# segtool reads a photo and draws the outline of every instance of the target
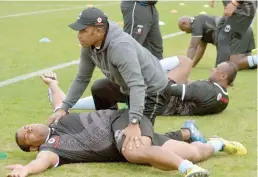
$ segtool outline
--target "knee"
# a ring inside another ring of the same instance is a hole
[[[186,56],[177,56],[179,60],[180,65],[184,66],[182,67],[185,68],[192,68],[193,63],[191,59]]]
[[[143,163],[145,162],[146,156],[145,154],[146,150],[143,150],[146,148],[142,147],[140,148],[135,148],[132,150],[127,150],[124,152],[123,153],[124,157],[126,158],[128,162],[133,163]]]
[[[91,92],[94,93],[102,93],[104,88],[105,82],[106,82],[105,79],[99,79],[95,81],[94,82],[91,87]]]
[[[202,152],[201,152],[199,147],[204,145],[202,144],[204,143],[198,142],[194,142],[195,146],[193,150],[194,152],[194,154],[191,160],[192,162],[197,163],[202,161]]]

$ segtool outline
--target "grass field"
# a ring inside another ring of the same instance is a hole
[[[0,2],[0,82],[18,76],[63,63],[75,60],[80,56],[75,32],[66,26],[75,20],[80,12],[89,2]],[[234,87],[228,89],[230,98],[229,108],[221,114],[212,116],[196,117],[158,117],[155,126],[156,131],[161,132],[178,129],[186,119],[195,119],[200,128],[206,136],[218,135],[231,140],[237,140],[243,143],[248,149],[248,155],[241,157],[236,157],[219,154],[199,165],[210,170],[215,177],[256,177],[257,149],[257,70],[239,71]],[[0,161],[0,177],[4,177],[7,172],[5,166],[9,164],[25,164],[35,157],[35,153],[24,153],[19,150],[14,141],[14,133],[18,127],[31,123],[45,123],[47,118],[52,113],[47,97],[47,90],[37,76],[30,79],[0,88],[0,152],[8,152],[8,158]],[[137,176],[142,177],[173,176],[178,177],[183,176],[177,172],[163,172],[150,167],[140,166],[124,163],[91,163],[87,164],[80,164],[66,165],[59,168],[50,170],[43,174],[37,175],[43,177],[57,177],[61,176],[74,177],[82,176],[99,177],[126,177]],[[196,15],[205,10],[209,14],[222,15],[222,3],[217,3],[214,9],[202,7],[207,2],[185,2],[186,6],[179,6],[179,2],[159,2],[158,7],[160,14],[160,18],[166,25],[160,27],[163,35],[178,32],[177,19],[183,15]],[[214,65],[216,53],[214,46],[209,46],[203,59],[190,75],[192,80],[208,78],[210,70]],[[164,40],[164,56],[185,55],[190,36],[181,35]],[[114,21],[122,21],[119,2],[109,2],[94,2]],[[57,71],[60,81],[60,85],[66,92],[77,71],[77,64]],[[38,43],[42,37],[47,37],[53,42],[49,43]],[[45,12],[27,15],[13,16],[9,15],[43,11]],[[94,80],[103,76],[97,69],[94,74]],[[169,13],[173,9],[179,10],[177,14]],[[83,95],[90,95],[89,88]],[[255,35],[257,30],[255,21],[254,27]],[[48,11],[55,9],[59,11]]]

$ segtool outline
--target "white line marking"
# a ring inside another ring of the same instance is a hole
[[[65,63],[48,68],[34,72],[19,76],[0,82],[0,88],[6,86],[20,81],[29,79],[31,78],[42,74],[48,72],[55,70],[64,68],[69,66],[74,65],[79,63],[79,60],[74,60],[74,61],[66,63]],[[182,32],[177,32],[175,33],[169,34],[162,37],[164,39],[166,39],[177,36],[184,34],[186,33]]]
[[[16,14],[12,14],[3,16],[0,16],[0,19],[2,19],[14,17],[26,16],[36,14],[40,14],[53,12],[64,11],[72,10],[77,9],[81,9],[86,7],[84,6],[77,6],[79,7],[65,8],[56,9],[46,10],[41,11],[29,12]],[[116,3],[108,3],[106,4],[99,4],[93,6],[95,7],[103,6],[118,4]]]
[[[162,37],[162,39],[166,39],[176,36],[181,35],[186,33],[181,31],[179,32],[178,32],[166,35]]]
[[[10,84],[18,82],[24,80],[31,78],[35,76],[38,76],[44,73],[59,69],[67,67],[72,65],[80,63],[79,62],[79,60],[74,60],[74,61],[66,63],[65,63],[58,65],[48,68],[34,72],[23,75],[16,77],[0,82],[0,87],[6,86]]]

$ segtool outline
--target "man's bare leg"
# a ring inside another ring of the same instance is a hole
[[[236,54],[238,55],[234,55],[230,56],[230,61],[234,62],[237,66],[239,71],[240,70],[243,70],[253,68],[257,68],[257,56],[253,55],[250,55],[248,56],[244,54]]]
[[[169,79],[174,81],[179,84],[185,84],[187,81],[192,69],[192,60],[185,56],[177,56],[177,57],[179,61],[179,65],[168,73],[168,77]]]
[[[164,171],[179,170],[181,173],[186,174],[186,177],[192,177],[194,176],[205,177],[209,176],[210,173],[206,170],[193,164],[193,163],[183,158],[182,158],[172,151],[171,149],[158,146],[151,146],[151,139],[148,137],[142,137],[141,141],[142,140],[144,145],[140,146],[140,148],[136,148],[135,146],[130,149],[131,144],[130,146],[129,144],[125,151],[122,151],[122,153],[127,160],[132,163],[143,164],[147,164]],[[190,145],[186,143],[185,143],[183,144]]]
[[[187,143],[173,140],[168,141],[161,147],[169,151],[172,151],[179,156],[184,159],[190,160],[191,162],[196,163],[209,159],[214,153],[221,151],[223,151],[231,155],[245,155],[247,152],[246,148],[241,144],[241,143],[233,141],[228,141],[221,138],[211,138],[207,143],[195,142],[188,144]]]
[[[167,171],[174,170],[178,169],[181,173],[186,174],[186,177],[190,177],[194,176],[205,177],[210,175],[208,171],[193,164],[209,159],[215,152],[223,151],[231,155],[243,155],[247,154],[247,150],[241,143],[232,141],[228,141],[221,138],[213,138],[205,144],[200,142],[194,142],[190,144],[174,140],[169,140],[161,146],[151,146],[151,139],[148,137],[142,137],[143,145],[138,148],[131,144],[127,146],[125,151],[122,152],[125,158],[130,162],[140,164],[147,164],[151,165],[156,168]]]
[[[54,111],[62,105],[62,102],[65,98],[66,97],[64,93],[60,88],[58,85],[57,77],[56,73],[52,72],[48,72],[40,76],[43,81],[48,87],[49,100],[53,108]]]
[[[59,87],[56,73],[52,72],[49,72],[42,75],[41,74],[41,78],[43,81],[48,87],[48,92],[49,100],[54,110],[55,110],[61,106],[62,102],[65,98],[66,96],[65,94],[60,87]],[[90,96],[78,100],[78,102],[70,109],[83,110],[95,110],[95,107],[94,102],[92,96]]]

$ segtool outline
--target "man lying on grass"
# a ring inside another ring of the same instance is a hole
[[[15,135],[17,144],[22,150],[27,152],[38,151],[37,158],[26,165],[15,165],[7,167],[12,171],[6,177],[25,177],[29,175],[41,173],[51,168],[70,163],[95,162],[117,162],[126,161],[137,164],[147,164],[164,171],[178,170],[187,177],[206,177],[210,175],[209,171],[198,166],[196,163],[209,159],[215,152],[223,151],[229,154],[240,155],[245,155],[247,152],[246,148],[240,143],[232,141],[227,141],[218,137],[209,139],[211,140],[205,143],[196,141],[189,144],[185,142],[171,139],[167,134],[164,135],[155,133],[151,121],[143,116],[139,125],[142,137],[138,138],[132,138],[126,141],[127,129],[129,119],[128,110],[99,110],[94,112],[82,113],[70,113],[57,122],[52,123],[49,127],[41,124],[35,124],[27,125],[17,130]],[[197,136],[202,136],[197,127],[193,121],[187,121],[182,128],[182,133],[188,128],[190,135],[186,141],[197,139],[205,139]],[[53,107],[56,108],[62,104],[61,94],[56,94],[52,101]]]
[[[204,115],[220,113],[226,109],[229,103],[229,99],[227,90],[228,86],[232,84],[237,74],[237,67],[231,62],[224,62],[220,64],[212,70],[211,74],[207,80],[200,80],[189,83],[187,81],[192,69],[192,62],[189,58],[182,56],[175,56],[160,60],[163,70],[167,72],[167,76],[172,82],[171,91],[172,91],[169,103],[165,106],[161,116],[186,115],[190,116],[195,115]],[[109,97],[104,90],[110,89],[107,87],[102,87],[102,85],[94,84],[94,86],[90,89],[95,91],[93,95],[88,97],[79,99],[79,101],[70,109],[85,110],[91,110],[95,109],[95,105],[93,97],[102,98],[110,103]],[[48,87],[49,97],[49,101],[51,102],[53,97],[57,94],[62,94],[62,99],[60,96],[61,101],[65,100],[66,95],[63,92],[58,85],[57,75],[53,72],[45,73],[45,76],[41,76],[41,78]],[[117,84],[117,90],[119,87]]]

